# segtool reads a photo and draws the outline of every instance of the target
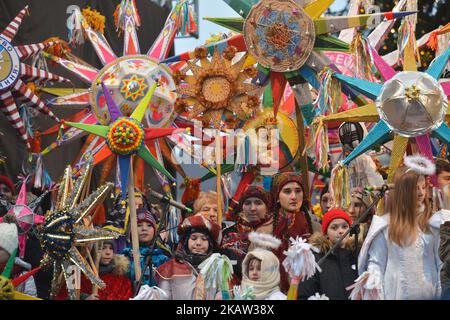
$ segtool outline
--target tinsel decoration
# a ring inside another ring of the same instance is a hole
[[[319,111],[321,115],[328,115],[329,113],[333,114],[337,112],[339,107],[342,105],[342,99],[341,82],[337,79],[332,76],[336,72],[326,66],[319,74],[319,81],[321,85],[319,90],[318,97],[318,101]]]
[[[202,262],[199,266],[200,272],[204,280],[205,289],[215,291],[215,289],[219,289],[221,291],[223,300],[230,300],[230,297],[228,281],[231,279],[233,272],[233,268],[231,262],[228,257],[219,253],[214,253],[208,258]]]
[[[125,29],[126,23],[126,19],[128,18],[132,19],[132,23],[133,23],[135,27],[140,27],[141,23],[139,14],[134,0],[122,0],[117,6],[114,15],[114,22],[116,27],[116,31],[120,35]]]
[[[370,44],[367,38],[363,37],[362,32],[357,32],[354,37],[350,46],[350,48],[354,61],[355,68],[354,73],[357,78],[365,79],[373,81],[375,80],[373,69],[374,64]]]
[[[297,235],[296,239],[290,237],[290,245],[287,251],[282,252],[287,256],[282,263],[282,264],[291,279],[290,287],[287,296],[287,300],[297,300],[297,291],[299,282],[303,280],[311,278],[315,273],[317,269],[321,273],[321,270],[315,259],[312,251],[319,253],[319,250]]]
[[[327,127],[323,123],[323,116],[319,116],[315,118],[310,126],[310,132],[309,132],[307,144],[303,153],[307,152],[314,157],[314,164],[318,170],[326,170],[328,167],[328,150],[329,146],[328,135],[328,131]]]
[[[102,202],[113,187],[113,183],[108,183],[100,187],[88,196],[83,199],[82,195],[87,186],[89,180],[88,176],[91,170],[89,164],[81,173],[75,182],[72,181],[72,170],[70,166],[66,168],[65,173],[59,185],[59,189],[57,197],[57,202],[54,208],[46,213],[43,226],[39,228],[38,237],[45,255],[41,263],[41,267],[48,267],[53,265],[54,273],[54,277],[52,281],[52,290],[51,295],[54,296],[58,287],[58,280],[61,274],[63,274],[67,283],[69,276],[67,269],[69,264],[75,264],[86,276],[90,280],[92,284],[99,288],[104,288],[105,285],[93,270],[94,266],[90,266],[78,250],[76,246],[85,245],[99,241],[110,240],[118,238],[118,234],[103,229],[92,227],[88,227],[88,222],[84,218],[96,207]],[[76,290],[67,285],[69,297],[74,300]]]
[[[349,205],[351,200],[350,197],[350,193],[348,189],[348,171],[346,166],[339,162],[333,169],[331,173],[330,184],[330,188],[331,198],[334,199],[335,207],[342,208],[347,208]]]

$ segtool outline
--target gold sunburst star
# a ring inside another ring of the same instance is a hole
[[[202,121],[204,125],[216,128],[221,128],[222,115],[228,115],[231,113],[240,119],[244,120],[250,117],[255,111],[259,103],[259,99],[256,94],[259,87],[249,81],[257,75],[257,70],[253,67],[245,67],[246,55],[234,64],[232,61],[237,51],[235,47],[228,46],[221,55],[216,48],[212,57],[208,60],[208,52],[206,48],[202,47],[196,49],[195,60],[188,61],[186,69],[174,74],[177,85],[177,92],[182,95],[177,101],[176,105],[179,111],[188,113],[188,118],[192,119],[196,118]]]
[[[145,91],[148,87],[144,78],[135,74],[130,77],[130,78],[122,80],[122,85],[120,89],[120,93],[124,94],[125,99],[127,99],[127,100],[131,98],[132,101],[136,101],[137,98],[146,96],[145,95]]]

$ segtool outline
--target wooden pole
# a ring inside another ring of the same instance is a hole
[[[220,130],[218,130],[218,134],[215,139],[216,144],[215,145],[217,170],[216,177],[216,184],[217,200],[218,222],[219,226],[223,225],[222,224],[222,201],[221,180],[221,166],[222,154],[221,141]]]
[[[306,195],[310,195],[308,164],[307,156],[305,153],[303,156],[303,150],[306,145],[305,134],[304,121],[303,116],[301,112],[300,105],[295,98],[295,105],[297,125],[297,134],[298,134],[300,150],[298,150],[297,155],[299,163],[303,176],[303,182]]]
[[[135,277],[135,281],[138,282],[141,276],[140,255],[139,246],[139,242],[137,226],[137,221],[135,200],[134,193],[134,176],[133,171],[132,158],[129,160],[131,161],[128,182],[128,203],[130,211],[130,224],[131,232],[132,248],[134,265]]]

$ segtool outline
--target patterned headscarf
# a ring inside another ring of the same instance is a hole
[[[277,205],[279,198],[279,194],[284,186],[288,183],[295,182],[299,184],[303,191],[304,195],[302,206],[302,210],[309,208],[309,203],[308,196],[305,192],[304,186],[302,180],[302,176],[300,173],[292,172],[285,172],[276,175],[272,181],[271,189],[272,203],[272,208],[277,211],[280,207]]]

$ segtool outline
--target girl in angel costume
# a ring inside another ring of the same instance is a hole
[[[357,280],[351,295],[351,299],[382,299],[391,300],[434,299],[439,297],[441,288],[439,274],[441,263],[438,253],[439,247],[439,228],[441,220],[440,213],[433,214],[428,200],[427,191],[426,176],[433,175],[435,171],[435,165],[429,160],[419,155],[405,157],[404,166],[396,170],[394,177],[394,189],[389,193],[388,198],[387,212],[381,216],[374,216],[369,230],[358,259],[358,271],[360,276]]]

